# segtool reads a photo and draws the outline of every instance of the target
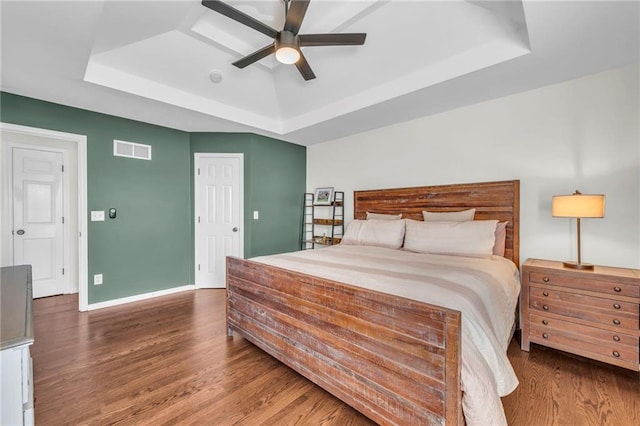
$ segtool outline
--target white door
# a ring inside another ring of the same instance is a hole
[[[198,288],[225,288],[226,267],[225,262],[227,255],[243,257],[243,232],[242,228],[243,220],[242,200],[243,196],[243,158],[242,154],[195,154],[195,262],[195,283]]]
[[[64,257],[62,159],[62,153],[19,148],[12,148],[13,208],[13,265],[32,264],[33,297],[41,297],[64,293],[67,287],[64,278],[63,264]]]

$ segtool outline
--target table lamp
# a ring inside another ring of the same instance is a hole
[[[601,194],[582,194],[577,189],[573,195],[560,195],[552,197],[552,217],[565,217],[576,218],[577,222],[577,253],[578,257],[577,262],[563,262],[563,266],[569,268],[587,270],[593,270],[593,264],[582,263],[581,258],[581,233],[580,222],[581,218],[603,218],[605,210],[605,195]]]

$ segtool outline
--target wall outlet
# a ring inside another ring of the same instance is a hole
[[[102,285],[103,283],[103,274],[94,274],[94,280],[93,284],[96,285]]]

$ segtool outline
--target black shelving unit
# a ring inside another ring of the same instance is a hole
[[[301,249],[313,249],[317,246],[327,246],[337,244],[341,241],[344,231],[344,192],[336,190],[333,194],[333,201],[329,204],[316,204],[313,193],[304,193],[302,212],[302,234]]]
[[[313,221],[314,217],[314,193],[304,193],[302,211],[302,217],[301,248],[302,250],[313,249],[314,223]]]

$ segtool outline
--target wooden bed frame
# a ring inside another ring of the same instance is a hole
[[[379,424],[465,424],[462,412],[460,379],[461,363],[461,312],[237,258],[228,257],[227,262],[227,324],[229,337],[236,331],[254,344]],[[519,268],[519,180],[510,181],[359,191],[354,191],[354,218],[363,219],[367,212],[403,214],[403,218],[422,219],[422,210],[439,211],[454,211],[476,207],[476,219],[508,221],[505,257],[511,259]]]

